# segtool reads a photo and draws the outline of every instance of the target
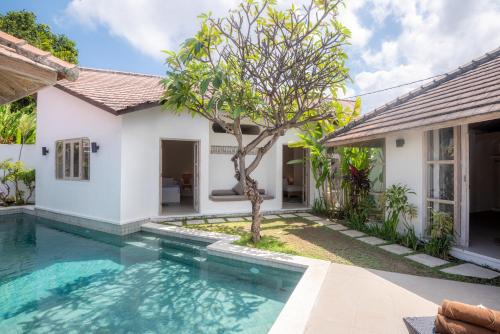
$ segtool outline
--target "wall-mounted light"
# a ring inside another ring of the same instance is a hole
[[[397,139],[396,142],[396,147],[403,147],[405,143],[405,140],[401,138],[399,139]]]
[[[92,153],[97,153],[99,149],[99,145],[95,142],[92,142],[91,145],[91,149]]]
[[[48,155],[49,151],[47,147],[42,147],[42,155],[44,156]]]

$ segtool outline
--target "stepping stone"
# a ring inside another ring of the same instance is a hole
[[[415,252],[411,249],[400,245],[394,244],[389,244],[391,245],[378,246],[381,248],[385,250],[394,254],[401,255],[412,253]]]
[[[449,263],[448,261],[425,254],[415,254],[413,255],[405,256],[406,258],[424,265],[428,267],[436,267],[444,265]]]
[[[227,221],[223,218],[211,218],[206,220],[208,221],[206,222],[211,223],[223,223]]]
[[[366,234],[362,232],[355,230],[346,230],[339,232],[341,233],[348,236],[355,238],[365,236]]]
[[[297,216],[293,214],[281,214],[279,215],[283,218],[297,218]]]
[[[323,225],[336,225],[338,224],[329,220],[325,219],[326,220],[318,221],[317,222]]]
[[[469,263],[459,265],[443,269],[441,271],[446,273],[458,275],[478,278],[491,279],[498,277],[500,273],[492,270],[488,269]]]
[[[349,229],[343,225],[339,224],[333,224],[331,225],[327,225],[326,227],[333,230],[337,231],[341,231]]]
[[[270,219],[268,220],[273,219],[281,219],[281,217],[277,215],[266,215],[262,217],[265,219]]]
[[[232,222],[243,222],[246,220],[242,217],[229,217],[231,218],[227,218],[226,217],[227,221]]]
[[[314,216],[308,216],[303,218],[305,218],[305,219],[313,221],[320,221],[325,219],[325,218]]]
[[[328,220],[322,220],[320,221],[312,221],[313,223],[317,223],[317,224],[325,226],[334,224],[334,223]]]
[[[204,224],[206,223],[205,220],[201,219],[199,220],[189,220],[186,222],[188,226],[189,225],[193,225]]]
[[[312,214],[308,213],[296,213],[297,216],[302,217],[309,217],[313,216]]]
[[[368,244],[376,246],[376,245],[380,245],[388,242],[384,240],[376,237],[370,236],[366,237],[364,237],[357,239]]]
[[[183,224],[183,222],[181,221],[168,221],[163,223],[165,223],[165,224],[177,226],[182,226]]]

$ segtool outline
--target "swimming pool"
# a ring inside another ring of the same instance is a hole
[[[119,333],[266,333],[271,327],[301,277],[301,273],[252,264],[209,255],[205,251],[206,243],[160,236],[140,232],[124,237],[120,237],[26,215],[0,216],[0,333],[59,333],[82,332]]]

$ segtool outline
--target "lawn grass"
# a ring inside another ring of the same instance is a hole
[[[332,230],[322,225],[298,217],[285,219],[264,220],[261,227],[262,235],[261,241],[256,245],[251,242],[250,222],[231,222],[216,224],[184,225],[188,228],[237,235],[241,237],[235,244],[278,252],[315,258],[343,264],[354,265],[366,268],[437,278],[443,278],[467,282],[486,284],[500,286],[500,278],[491,280],[466,277],[448,274],[441,272],[437,269],[427,267],[405,258],[385,251],[375,246],[372,246]]]

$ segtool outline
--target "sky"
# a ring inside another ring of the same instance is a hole
[[[500,46],[500,0],[350,0],[342,10],[338,19],[352,31],[351,45],[347,48],[351,80],[343,97],[350,97],[426,78],[449,71]],[[23,9],[35,12],[39,21],[48,24],[54,32],[64,34],[76,41],[79,52],[79,66],[161,75],[165,74],[164,54],[160,50],[176,50],[181,42],[195,33],[199,25],[198,14],[210,11],[216,16],[222,16],[231,8],[238,4],[237,0],[28,0],[0,0],[0,13]],[[362,111],[367,112],[424,83],[420,82],[384,92],[362,96]],[[299,5],[306,0],[278,0],[281,7],[287,7],[294,3]]]

